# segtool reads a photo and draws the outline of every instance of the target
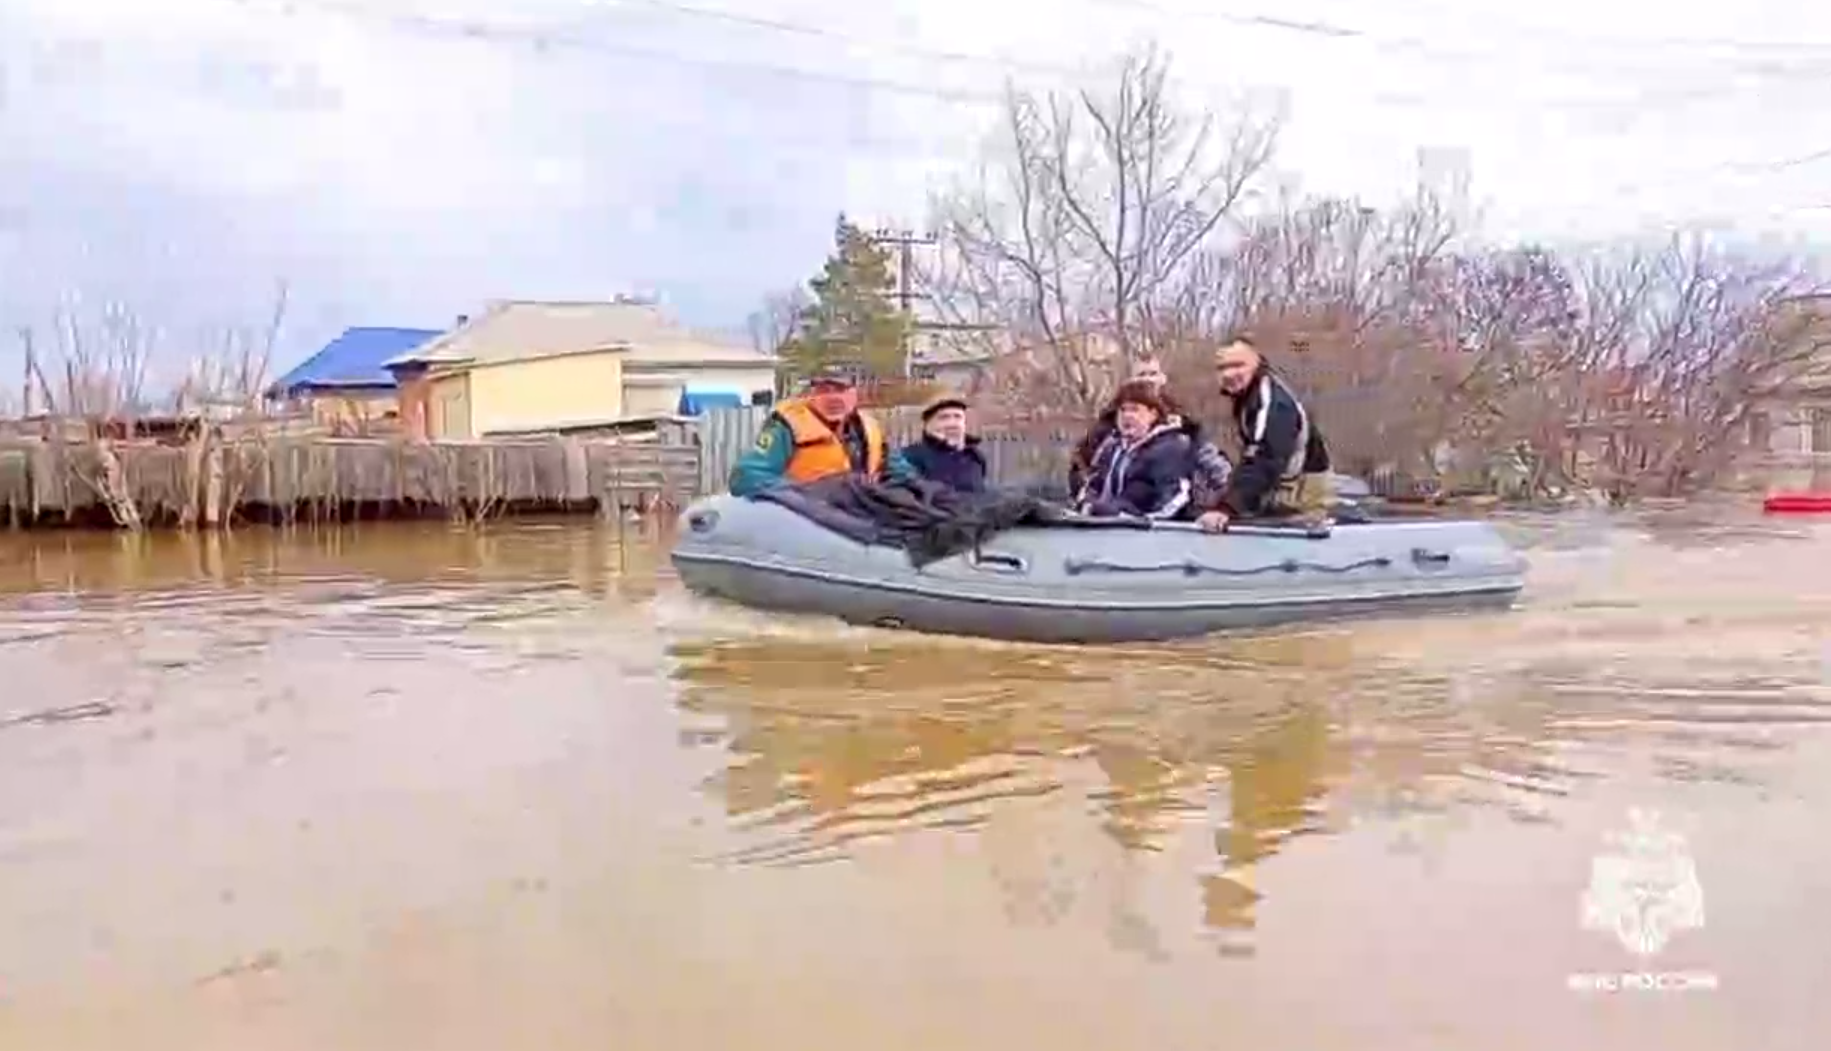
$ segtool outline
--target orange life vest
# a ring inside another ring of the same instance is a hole
[[[859,469],[851,462],[845,443],[835,429],[815,413],[807,402],[798,399],[779,403],[773,415],[790,429],[795,446],[785,472],[788,482],[800,484]],[[884,434],[876,420],[861,412],[859,418],[863,428],[867,453],[866,473],[874,478],[879,474],[885,461],[886,451]]]

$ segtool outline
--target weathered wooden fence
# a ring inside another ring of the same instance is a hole
[[[616,451],[600,458],[602,473],[598,496],[603,509],[646,511],[660,509],[678,509],[705,491],[701,484],[701,450],[690,444],[673,443],[652,445],[610,446]]]
[[[256,434],[181,443],[0,438],[0,525],[103,522],[213,526],[244,519],[282,521],[442,513],[473,519],[516,513],[614,511],[669,512],[698,496],[726,491],[730,470],[768,419],[769,408],[751,407],[713,411],[643,442],[555,437],[432,443]],[[1056,491],[1065,488],[1070,451],[1083,434],[1081,427],[991,426],[979,431],[993,484]],[[920,436],[918,409],[877,410],[892,443],[899,446]],[[1372,488],[1386,496],[1395,490],[1376,477]]]
[[[264,438],[179,445],[121,441],[105,447],[91,442],[16,440],[0,443],[0,520],[24,526],[105,518],[126,506],[145,524],[217,525],[248,517],[286,521],[372,514],[443,512],[472,518],[519,511],[582,511],[683,506],[699,489],[699,454],[691,444],[628,444],[560,439],[416,443],[388,440]]]

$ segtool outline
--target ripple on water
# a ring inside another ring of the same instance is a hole
[[[1797,538],[1755,530],[1683,552],[1650,535],[1574,540],[1552,560],[1550,590],[1512,616],[1352,626],[1242,641],[1075,651],[843,631],[747,613],[696,622],[671,648],[681,707],[695,718],[701,748],[724,720],[729,762],[705,787],[726,806],[741,845],[710,860],[730,865],[812,864],[858,858],[875,843],[936,833],[984,836],[1024,798],[1083,810],[1123,850],[1160,853],[1191,830],[1211,839],[1216,874],[1207,889],[1209,926],[1250,930],[1259,894],[1249,873],[1302,838],[1374,824],[1392,825],[1396,850],[1438,841],[1414,834],[1419,819],[1441,830],[1459,814],[1491,813],[1531,827],[1556,828],[1603,784],[1623,777],[1770,792],[1786,765],[1763,763],[1759,742],[1818,728],[1827,715],[1821,675],[1806,659],[1823,646],[1797,606],[1759,598],[1774,574],[1733,545],[1791,543]],[[1670,556],[1680,574],[1647,563],[1654,552]],[[1699,631],[1726,644],[1699,649]],[[1097,771],[1090,786],[1076,770]]]
[[[1252,1044],[1336,1046],[1350,1030],[1387,1048],[1591,1046],[1596,1016],[1531,991],[1611,948],[1572,920],[1600,830],[1627,801],[1701,812],[1713,919],[1686,947],[1745,977],[1783,956],[1810,970],[1792,933],[1758,930],[1764,908],[1803,931],[1824,923],[1798,874],[1819,871],[1811,815],[1831,803],[1831,782],[1808,756],[1824,742],[1831,581],[1811,537],[1751,526],[1686,533],[1662,523],[1605,528],[1603,520],[1517,526],[1534,546],[1532,589],[1512,615],[1334,626],[1253,638],[1083,649],[938,639],[748,611],[694,599],[665,583],[610,584],[597,538],[553,554],[556,530],[488,550],[535,545],[520,571],[391,571],[377,555],[366,565],[115,593],[17,595],[0,602],[0,666],[35,692],[0,696],[0,798],[31,801],[0,814],[0,901],[35,954],[0,961],[49,982],[72,928],[128,913],[134,887],[162,888],[157,909],[113,926],[111,958],[154,959],[204,929],[235,949],[183,972],[215,989],[259,980],[280,991],[261,1023],[319,1034],[341,1004],[386,1005],[407,1027],[384,1034],[352,1019],[337,1046],[375,1047],[438,1020],[501,1022],[519,1009],[467,990],[559,982],[563,989],[510,1022],[566,1020],[603,987],[633,990],[618,1008],[661,1029],[708,1016],[648,1004],[715,1001],[742,1031],[801,1028],[799,1047],[870,1041],[834,1028],[824,1003],[870,1002],[875,1033],[920,1031],[951,1047],[973,1035],[919,1029],[983,987],[1000,991],[976,1009],[1040,1032],[1069,1001],[1122,1011],[1139,1001],[1165,1030]],[[363,926],[329,922],[332,889],[361,885]],[[1035,974],[1055,1005],[1024,1016],[1022,976]],[[106,979],[72,966],[72,990],[106,1001]],[[1810,1024],[1809,1011],[1771,999],[1747,1010]],[[1691,1047],[1627,1029],[1613,1046]],[[579,1039],[542,1046],[601,1046],[606,1026],[578,1024]],[[1745,862],[1737,852],[1752,838],[1775,857]],[[678,839],[672,821],[717,810]],[[235,960],[284,960],[254,975]],[[205,844],[205,827],[242,832]]]

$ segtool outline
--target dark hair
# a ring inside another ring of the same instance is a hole
[[[1114,409],[1125,404],[1136,404],[1150,409],[1162,418],[1170,415],[1164,401],[1153,383],[1146,381],[1128,381],[1120,386],[1116,392],[1113,401]]]
[[[1258,343],[1249,331],[1243,330],[1232,333],[1221,343],[1222,348],[1236,343],[1245,345],[1254,349],[1258,349]]]

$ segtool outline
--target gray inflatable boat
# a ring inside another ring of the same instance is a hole
[[[684,511],[672,561],[689,591],[759,609],[829,615],[856,624],[1025,642],[1098,643],[1157,641],[1347,616],[1468,612],[1510,607],[1524,586],[1524,561],[1490,525],[1472,521],[1396,521],[1341,525],[1328,529],[1242,525],[1222,535],[1205,534],[1191,524],[1101,520],[1005,530],[972,551],[916,567],[902,548],[862,543],[777,503],[722,495],[700,500]]]

